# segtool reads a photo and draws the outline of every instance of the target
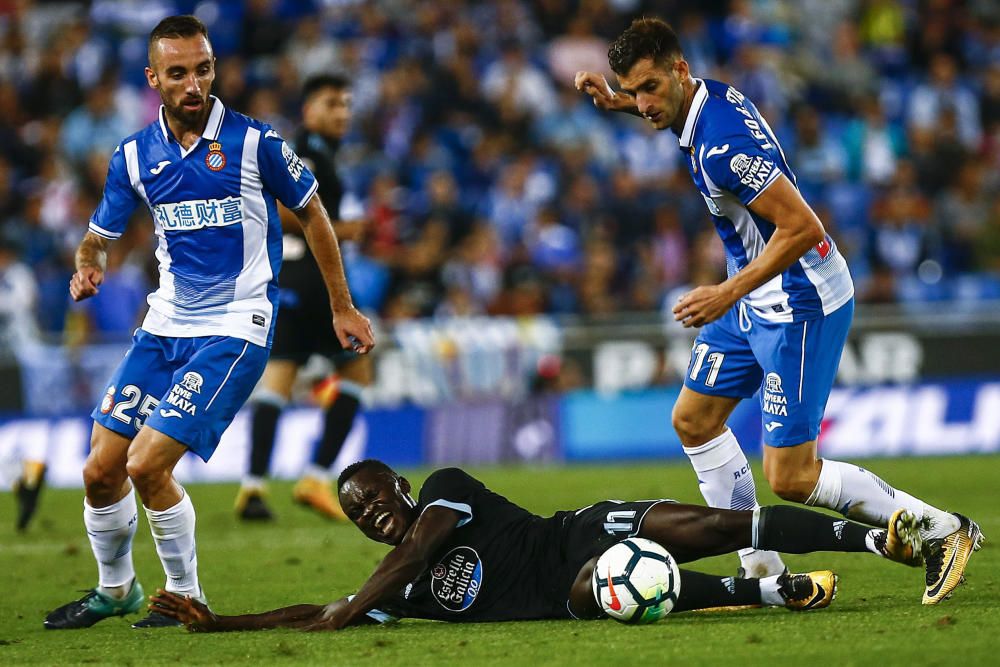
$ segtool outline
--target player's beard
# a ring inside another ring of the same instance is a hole
[[[185,128],[194,129],[202,128],[205,124],[211,107],[209,93],[205,93],[204,98],[199,98],[192,96],[186,96],[182,98],[179,104],[173,105],[161,95],[161,100],[163,103],[167,114],[172,117]],[[184,108],[183,103],[197,99],[201,102],[201,107],[196,110],[189,110]]]

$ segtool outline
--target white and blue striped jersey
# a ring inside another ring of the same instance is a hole
[[[282,257],[281,229],[276,200],[295,211],[305,206],[318,189],[315,177],[270,125],[229,110],[215,97],[204,133],[190,149],[184,149],[168,129],[161,106],[159,120],[121,142],[111,158],[102,200],[88,224],[91,232],[108,239],[120,238],[135,207],[143,202],[151,212],[158,244],[159,288],[148,296],[149,310],[141,328],[153,334],[172,337],[231,336],[270,347],[278,299],[277,279]]]
[[[795,185],[796,180],[772,131],[751,101],[728,84],[710,80],[695,80],[699,83],[679,141],[681,150],[686,154],[689,172],[705,200],[726,251],[728,272],[731,277],[762,253],[775,228],[773,223],[754,214],[748,206],[783,173]],[[749,293],[743,300],[761,317],[775,323],[807,320],[833,312],[852,298],[854,289],[847,263],[830,237],[810,250],[789,268]]]

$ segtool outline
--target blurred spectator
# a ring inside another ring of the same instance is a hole
[[[541,70],[529,61],[523,49],[516,41],[506,39],[501,46],[500,57],[487,68],[482,81],[482,90],[487,99],[504,109],[510,107],[516,112],[540,116],[552,110],[555,102],[554,90],[551,82]]]
[[[958,80],[958,71],[954,57],[941,51],[932,57],[927,81],[915,89],[912,94],[909,107],[909,122],[914,129],[925,131],[934,131],[943,121],[947,111],[953,111],[959,140],[969,151],[978,148],[981,132],[978,103],[974,94]]]
[[[472,224],[472,217],[461,204],[457,184],[453,176],[448,171],[435,171],[427,181],[427,209],[421,221],[421,226],[425,226],[431,222],[438,222],[444,225],[448,233],[448,245],[453,246],[466,236],[470,231]]]
[[[500,246],[495,232],[491,226],[483,221],[474,226],[462,240],[452,258],[445,263],[442,272],[443,281],[450,295],[456,291],[467,295],[472,304],[470,308],[478,312],[487,311],[500,292],[502,284],[502,258]]]
[[[874,62],[884,70],[891,70],[904,63],[906,58],[905,47],[907,23],[903,3],[898,0],[870,0],[863,4],[859,23],[860,33],[863,41],[872,54]]]
[[[241,32],[242,38],[241,54],[246,58],[251,59],[262,56],[276,56],[289,36],[280,18],[277,14],[277,0],[247,0]]]
[[[803,58],[813,85],[821,91],[825,109],[846,110],[850,101],[858,96],[869,96],[878,94],[878,81],[875,69],[860,48],[860,41],[857,27],[849,21],[843,21],[834,28],[832,41],[828,49],[817,49],[807,44],[803,50]]]
[[[539,213],[534,222],[526,232],[526,245],[533,264],[545,273],[573,272],[580,260],[580,251],[578,238],[573,230],[560,222],[557,211],[551,207],[545,207]]]
[[[957,119],[954,109],[948,108],[942,111],[938,127],[931,129],[913,129],[909,134],[910,157],[917,170],[919,185],[926,193],[935,196],[943,189],[951,185],[956,173],[956,167],[969,158],[969,152],[962,144],[958,136]]]
[[[809,106],[804,106],[795,111],[795,127],[796,131],[795,152],[791,160],[800,186],[807,200],[824,198],[826,185],[841,179],[845,171],[846,157],[840,142],[823,131],[821,117],[815,109]]]
[[[905,162],[900,164],[900,168],[890,188],[874,204],[871,218],[872,224],[868,248],[870,266],[887,267],[896,279],[916,276],[918,267],[925,260],[931,259],[936,248],[936,242],[931,227],[931,208],[929,200],[918,190],[912,168]]]
[[[985,176],[982,168],[978,161],[970,160],[960,166],[953,186],[949,188],[936,200],[934,214],[935,224],[942,234],[946,247],[946,268],[956,271],[968,271],[974,268],[974,243],[988,223],[992,199],[984,188]]]
[[[888,122],[882,110],[878,97],[871,95],[865,95],[858,101],[859,113],[846,127],[843,139],[844,149],[846,153],[847,176],[852,181],[862,180],[873,185],[884,185],[891,179],[896,170],[897,160],[905,154],[907,148],[905,134],[901,128]]]
[[[116,79],[110,75],[107,75],[87,90],[84,104],[72,111],[63,121],[60,140],[63,149],[70,160],[76,163],[82,163],[90,152],[110,153],[121,140],[123,131],[129,133],[131,129],[122,115],[118,113],[115,107]]]
[[[503,246],[508,250],[521,241],[524,230],[535,217],[539,202],[530,194],[528,181],[531,175],[531,160],[520,159],[504,167],[497,182],[492,189],[485,202],[485,214],[496,229]]]
[[[583,70],[603,73],[610,80],[612,76],[607,60],[607,42],[594,34],[592,25],[586,15],[577,15],[568,21],[565,34],[556,37],[548,44],[548,69],[558,87],[571,87],[576,72]]]
[[[18,258],[17,246],[14,242],[0,235],[0,353],[12,352],[37,339],[37,328],[35,322],[35,311],[38,299],[38,289],[32,270]]]
[[[652,261],[655,268],[660,289],[664,292],[684,282],[687,278],[689,267],[689,252],[687,239],[680,224],[680,217],[675,206],[662,205],[654,212],[654,233],[651,248],[653,254]]]
[[[323,32],[323,23],[312,16],[308,16],[303,18],[298,22],[293,36],[286,46],[284,53],[289,60],[295,63],[299,80],[304,81],[315,75],[326,73],[332,70],[340,69],[339,52],[335,41]]]

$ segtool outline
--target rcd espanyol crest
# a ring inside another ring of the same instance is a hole
[[[209,145],[209,151],[206,156],[205,161],[207,167],[213,171],[220,171],[226,164],[226,160],[225,156],[222,152],[222,145],[218,142],[214,142]]]
[[[203,377],[197,372],[190,371],[185,373],[180,384],[184,388],[195,393],[199,393],[203,383]]]

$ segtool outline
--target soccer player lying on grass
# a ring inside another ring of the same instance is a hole
[[[541,518],[487,489],[482,483],[455,467],[431,473],[414,501],[409,482],[380,461],[370,459],[350,465],[338,478],[339,499],[347,515],[369,539],[394,546],[356,594],[327,605],[300,604],[260,614],[220,617],[198,601],[160,590],[149,608],[178,620],[194,631],[227,631],[291,627],[315,630],[335,630],[351,625],[409,617],[461,622],[572,618],[597,618],[603,615],[590,586],[595,560],[612,545],[634,535],[660,543],[681,563],[750,546],[787,553],[820,551],[871,552],[894,561],[916,565],[921,544],[914,515],[897,511],[887,529],[876,529],[792,506],[773,506],[751,511],[736,511],[657,500],[631,502],[607,501]],[[674,611],[741,605],[771,605],[803,610],[829,606],[836,592],[836,576],[830,571],[778,575],[760,579],[734,579],[681,570],[681,592]]]

